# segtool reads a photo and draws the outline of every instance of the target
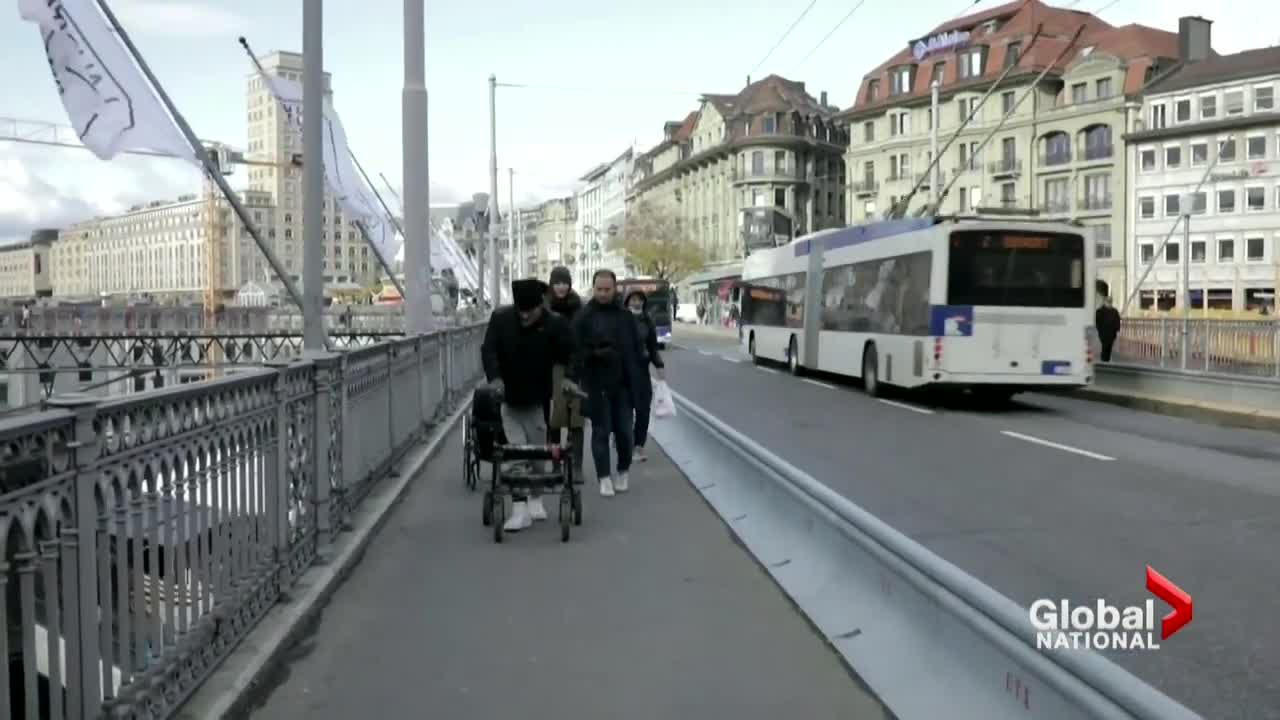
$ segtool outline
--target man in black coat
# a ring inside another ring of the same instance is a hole
[[[631,316],[617,299],[616,276],[611,270],[603,269],[594,274],[592,298],[576,316],[573,324],[575,341],[571,376],[579,379],[588,396],[588,413],[592,428],[591,449],[602,496],[608,497],[628,490],[632,455],[635,391],[649,380],[639,350],[640,339]],[[610,436],[616,446],[618,460],[615,474],[610,469]]]
[[[501,411],[503,428],[508,444],[544,444],[547,437],[547,418],[552,397],[557,389],[552,378],[557,367],[566,367],[572,358],[573,341],[567,322],[544,308],[545,284],[535,278],[512,282],[513,305],[500,307],[492,313],[481,349],[483,367],[488,383],[501,391],[503,402]],[[547,519],[547,515],[539,493],[530,493],[529,497],[514,496],[512,512],[503,529],[514,532],[529,527],[534,521]]]
[[[1113,347],[1121,327],[1121,317],[1119,312],[1113,305],[1110,297],[1105,297],[1102,305],[1095,311],[1095,325],[1098,333],[1101,346],[1101,361],[1110,363]]]
[[[549,426],[548,441],[554,444],[561,443],[561,432],[563,428],[569,428],[569,438],[574,466],[574,477],[580,480],[583,476],[583,462],[585,454],[584,429],[585,424],[582,411],[582,399],[558,392],[552,399]],[[583,305],[581,298],[572,287],[572,275],[568,268],[559,265],[550,272],[549,281],[550,291],[547,296],[547,303],[551,311],[571,324]],[[563,378],[556,376],[555,380],[558,384]]]

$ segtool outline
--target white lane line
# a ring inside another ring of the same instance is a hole
[[[1101,461],[1114,461],[1115,458],[1075,447],[1046,440],[1032,436],[1002,429],[1001,433],[1007,436],[1022,440],[1028,442],[1069,452]]]
[[[934,410],[891,400],[883,399],[879,399],[879,402],[891,406],[922,414],[934,414]]]
[[[705,356],[714,356],[712,355],[716,354],[709,350],[701,349],[697,352]]]
[[[723,355],[721,359],[734,363],[740,363],[745,362],[745,358],[738,357],[727,355]]]
[[[775,374],[780,374],[779,370],[772,368],[760,366],[757,366],[757,369],[764,372]]]
[[[830,384],[807,378],[802,378],[802,381],[810,384],[825,388],[825,389],[836,390],[836,386]]]

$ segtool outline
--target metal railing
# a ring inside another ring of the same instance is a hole
[[[1257,377],[1280,377],[1280,321],[1197,319],[1188,320],[1188,351],[1185,364],[1182,355],[1182,319],[1171,318],[1124,318],[1113,352],[1115,361],[1162,368],[1181,369]]]
[[[0,634],[0,657],[9,657],[11,672],[0,674],[0,718],[169,718],[327,546],[368,492],[431,426],[445,418],[479,374],[479,347],[485,327],[475,325],[238,373],[230,377],[103,402],[80,394],[53,398],[54,409],[0,421],[0,542],[4,542],[0,579],[0,613],[11,632]]]

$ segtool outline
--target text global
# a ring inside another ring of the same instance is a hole
[[[1041,598],[1030,605],[1030,617],[1036,632],[1036,648],[1041,649],[1083,649],[1092,650],[1159,649],[1159,635],[1154,600],[1149,599],[1142,605],[1119,608],[1099,598],[1094,605],[1074,605],[1067,600],[1055,601]]]

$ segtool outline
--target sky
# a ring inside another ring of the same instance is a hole
[[[634,145],[645,150],[661,139],[662,125],[696,110],[700,93],[731,93],[771,73],[805,82],[811,95],[826,90],[832,103],[847,108],[863,75],[942,21],[999,5],[998,0],[914,0],[909,4],[887,0],[576,0],[482,0],[427,2],[426,19],[431,204],[454,203],[489,189],[488,75],[524,88],[498,87],[497,100],[499,194],[504,207],[508,199],[507,168],[514,168],[514,195],[519,206],[573,192],[581,175]],[[178,160],[139,156],[100,161],[85,150],[5,141],[13,136],[75,142],[51,78],[37,25],[22,21],[12,0],[0,12],[0,44],[7,58],[0,71],[0,242],[21,238],[37,227],[59,227],[97,215],[121,212],[134,204],[199,191],[199,171]],[[201,138],[245,147],[245,85],[251,66],[236,38],[244,35],[258,56],[277,50],[301,51],[302,0],[107,0],[179,109]],[[403,6],[402,0],[331,0],[325,4],[324,61],[333,78],[334,102],[354,151],[384,193],[379,172],[400,191]],[[1066,0],[1052,4],[1097,12],[1114,26],[1137,22],[1176,32],[1178,16],[1202,14],[1214,21],[1213,46],[1221,53],[1280,43],[1280,4],[1255,0],[1232,4],[1229,15],[1190,0]]]

